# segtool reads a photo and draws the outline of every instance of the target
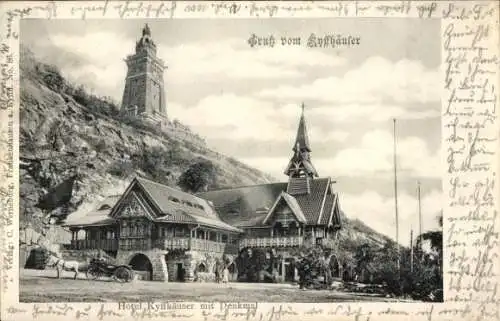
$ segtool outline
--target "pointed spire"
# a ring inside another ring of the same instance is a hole
[[[305,177],[303,176],[311,177],[318,176],[317,172],[311,162],[310,155],[311,149],[309,144],[309,140],[307,132],[307,128],[304,115],[304,103],[302,103],[301,108],[302,108],[302,112],[298,127],[296,139],[293,148],[294,153],[285,171],[285,174],[291,177]]]
[[[293,149],[296,153],[298,151],[305,150],[311,152],[307,130],[304,114],[304,112],[305,106],[303,102],[301,106],[302,112],[301,117],[299,123],[297,134],[295,142]]]
[[[149,27],[147,23],[146,23],[142,31],[142,35],[144,36],[149,35],[147,36],[151,36],[151,32]]]

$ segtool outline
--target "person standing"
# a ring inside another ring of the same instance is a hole
[[[227,267],[225,267],[223,271],[223,283],[228,283],[229,281],[229,271]]]
[[[220,283],[219,267],[217,266],[215,270],[215,279],[216,283]]]

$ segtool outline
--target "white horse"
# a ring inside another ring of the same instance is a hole
[[[77,261],[66,261],[61,258],[60,258],[54,253],[50,251],[48,251],[48,258],[46,262],[46,266],[51,267],[55,267],[57,270],[57,278],[59,279],[62,271],[73,271],[75,272],[74,279],[76,279],[79,272],[79,262]]]

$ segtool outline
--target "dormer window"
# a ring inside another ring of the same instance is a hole
[[[102,205],[98,210],[100,211],[105,210],[112,208],[111,207],[111,206],[107,204]]]
[[[174,197],[169,197],[168,200],[175,203],[180,203],[180,200]]]
[[[188,206],[190,207],[194,207],[194,206],[191,202],[187,201],[184,201],[183,203]]]

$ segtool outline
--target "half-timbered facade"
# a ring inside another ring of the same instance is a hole
[[[215,190],[194,195],[142,178],[135,178],[122,195],[109,197],[94,211],[79,219],[67,224],[73,233],[72,249],[102,249],[124,264],[132,264],[135,269],[149,271],[149,278],[156,280],[194,280],[198,273],[214,273],[216,259],[232,260],[243,250],[258,248],[280,253],[282,260],[279,273],[286,282],[286,275],[293,279],[293,274],[288,267],[291,249],[303,246],[321,246],[335,249],[337,232],[341,227],[339,198],[333,187],[334,182],[330,177],[319,178],[310,158],[311,151],[304,114],[302,113],[291,159],[285,171],[289,181],[284,182]],[[230,270],[236,275],[235,264],[231,263]]]
[[[237,254],[239,236],[242,231],[222,221],[210,203],[204,199],[137,176],[122,195],[109,197],[96,210],[81,218],[67,223],[73,234],[71,248],[79,250],[101,249],[125,264],[132,264],[137,270],[147,272],[147,279],[162,280],[193,280],[199,264],[203,263],[204,269],[213,268],[216,259]]]

